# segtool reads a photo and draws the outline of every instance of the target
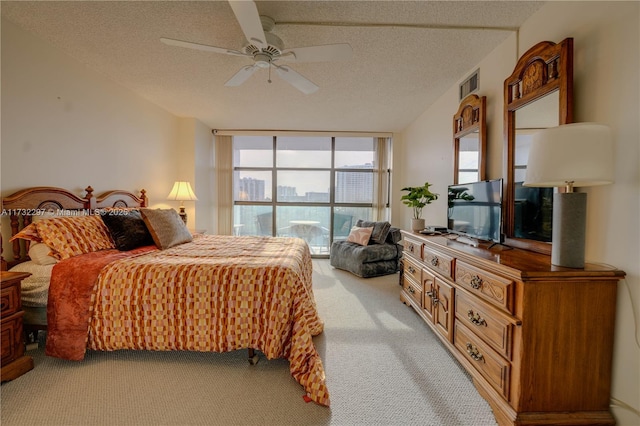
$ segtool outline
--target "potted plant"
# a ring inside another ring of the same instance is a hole
[[[422,217],[422,210],[425,206],[438,198],[438,194],[432,193],[428,188],[432,185],[426,181],[423,186],[402,188],[402,191],[408,191],[408,193],[402,196],[401,200],[404,204],[413,209],[412,230],[415,232],[425,229],[425,221]]]

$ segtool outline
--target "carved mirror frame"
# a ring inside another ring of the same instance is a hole
[[[477,132],[478,140],[478,159],[476,164],[478,175],[474,181],[480,181],[486,179],[486,107],[486,96],[480,97],[474,94],[470,94],[461,101],[458,111],[453,117],[453,123],[454,165],[453,163],[454,176],[453,183],[458,185],[459,181],[461,146],[461,140],[465,137]]]
[[[573,122],[573,38],[568,38],[557,44],[549,41],[544,41],[535,45],[520,57],[511,75],[504,81],[504,133],[505,137],[503,183],[503,232],[505,236],[505,244],[548,254],[552,251],[550,243],[515,237],[515,163],[516,125],[516,111],[554,92],[558,91],[558,125],[567,124]]]

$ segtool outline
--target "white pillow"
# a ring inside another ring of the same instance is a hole
[[[35,263],[39,265],[49,265],[57,263],[58,260],[54,257],[49,254],[53,251],[46,244],[42,243],[38,243],[32,242],[29,248],[28,254],[31,260]]]
[[[32,261],[20,263],[9,270],[12,272],[27,272],[33,274],[21,281],[21,297],[23,306],[36,307],[47,307],[49,283],[54,265],[39,265]]]
[[[347,238],[347,242],[352,242],[361,245],[366,246],[368,243],[374,228],[375,227],[361,227],[353,226]]]

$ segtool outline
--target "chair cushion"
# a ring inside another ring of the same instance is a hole
[[[337,241],[333,243],[331,250],[331,258],[338,257],[344,258],[346,261],[356,263],[367,263],[397,259],[398,255],[398,250],[395,244],[378,244],[366,246],[362,246],[355,243],[344,241]]]

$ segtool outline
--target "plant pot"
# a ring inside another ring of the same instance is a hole
[[[415,232],[417,232],[425,229],[425,219],[421,219],[412,219],[412,230]]]

